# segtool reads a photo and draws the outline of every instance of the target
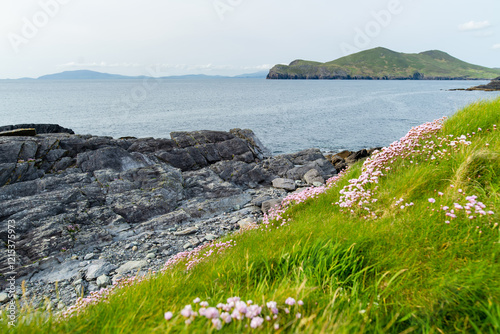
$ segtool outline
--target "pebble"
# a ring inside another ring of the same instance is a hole
[[[133,250],[134,252],[138,250],[138,247],[137,246],[133,246],[132,248],[132,252]]]
[[[147,253],[146,259],[152,259],[156,258],[156,254],[154,253],[149,253],[148,255]]]
[[[0,293],[0,303],[3,303],[9,300],[8,294],[6,293]]]
[[[94,253],[90,253],[86,255],[85,254],[84,260],[89,260],[93,258],[94,258],[95,254]]]

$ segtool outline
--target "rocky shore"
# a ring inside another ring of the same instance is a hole
[[[451,89],[451,91],[463,90],[468,91],[500,91],[500,77],[498,77],[494,79],[489,83],[484,85],[475,86],[470,88],[464,89]]]
[[[80,297],[111,284],[121,277],[159,270],[171,256],[260,221],[264,212],[276,205],[289,193],[305,187],[319,186],[349,164],[370,154],[369,150],[325,156],[318,149],[309,149],[297,153],[272,156],[251,130],[172,132],[169,139],[137,138],[116,138],[78,134],[57,125],[26,124],[19,126],[0,127],[0,236],[5,245],[12,231],[8,231],[9,222],[15,226],[16,248],[15,268],[17,294],[37,307],[64,309]],[[5,278],[13,259],[4,246],[0,252],[0,274]],[[7,282],[2,278],[0,289],[0,304],[8,303]]]

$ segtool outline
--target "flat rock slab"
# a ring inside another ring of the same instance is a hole
[[[289,191],[293,191],[296,189],[296,185],[294,180],[290,179],[278,178],[276,179],[274,179],[272,183],[274,188],[283,189]]]
[[[196,233],[199,229],[199,228],[194,226],[178,232],[174,232],[174,235],[178,236],[182,236],[191,234]]]
[[[17,129],[8,131],[4,131],[0,132],[0,137],[20,136],[36,136],[37,134],[35,129],[34,128],[30,128],[28,129]]]

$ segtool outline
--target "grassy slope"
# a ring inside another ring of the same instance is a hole
[[[425,162],[425,157],[413,157],[414,164],[399,160],[391,165],[391,171],[380,180],[376,203],[371,206],[381,219],[365,220],[360,213],[342,213],[337,205],[331,205],[339,199],[339,191],[350,178],[358,177],[362,166],[356,165],[343,180],[325,194],[289,209],[288,215],[292,220],[289,225],[267,232],[256,230],[233,236],[237,245],[220,256],[213,256],[189,272],[179,269],[119,293],[106,303],[91,308],[83,315],[58,324],[35,316],[30,324],[25,318],[14,332],[21,333],[53,332],[58,333],[195,333],[216,332],[206,320],[199,319],[188,327],[178,312],[198,296],[214,305],[234,295],[262,304],[266,301],[275,300],[281,303],[289,296],[304,300],[305,304],[301,309],[302,319],[281,315],[279,332],[312,333],[353,333],[364,332],[415,333],[472,332],[494,333],[500,331],[500,230],[492,224],[500,220],[500,130],[494,131],[493,124],[500,126],[500,98],[491,102],[479,102],[460,111],[446,122],[441,134],[461,135],[484,129],[471,137],[472,145],[461,149],[445,159]],[[445,225],[445,214],[431,209],[463,201],[459,188],[469,195],[474,195],[496,214],[473,220],[460,217]],[[226,333],[251,332],[243,324],[232,323],[221,330]],[[403,210],[393,205],[398,197],[416,204]],[[165,311],[174,311],[174,318],[168,322],[162,318]],[[261,332],[276,332],[268,323]],[[430,197],[436,198],[436,204],[427,202]]]
[[[455,77],[491,79],[497,77],[500,73],[497,69],[492,69],[467,63],[451,56],[444,52],[435,50],[423,52],[418,54],[408,54],[395,52],[388,49],[380,47],[364,51],[322,64],[322,63],[303,61],[293,61],[290,66],[280,65],[275,68],[276,71],[283,73],[303,74],[310,73],[319,73],[322,68],[328,72],[343,70],[352,77],[357,76],[364,77],[368,76],[375,77],[382,77],[386,76],[390,78],[398,77],[400,78],[412,76],[416,72],[422,73],[427,77]]]

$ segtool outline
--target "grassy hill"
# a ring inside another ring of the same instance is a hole
[[[439,120],[412,129],[405,137],[353,167],[345,175],[328,181],[330,186],[310,189],[300,194],[291,195],[283,203],[284,208],[273,213],[269,219],[254,229],[233,235],[210,246],[180,255],[170,261],[162,274],[154,274],[143,282],[127,281],[110,293],[103,291],[84,300],[65,319],[24,309],[11,333],[217,333],[248,333],[252,332],[275,333],[500,333],[500,135],[500,99],[472,104],[445,121]],[[7,334],[7,313],[3,311],[0,331]]]
[[[467,63],[438,50],[428,51],[417,54],[398,53],[388,49],[379,47],[354,54],[329,62],[323,63],[300,60],[293,61],[290,65],[276,65],[269,72],[268,79],[491,79],[497,77],[500,73],[499,69],[492,69]]]

